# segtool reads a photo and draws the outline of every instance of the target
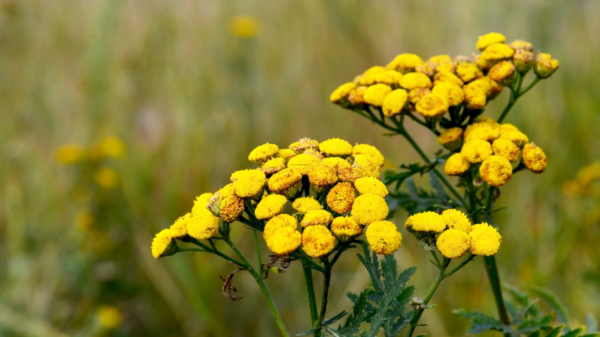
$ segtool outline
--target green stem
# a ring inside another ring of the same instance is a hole
[[[312,276],[312,272],[311,268],[303,263],[302,263],[308,294],[309,304],[311,316],[311,325],[315,328],[318,321],[318,317],[316,299],[313,280]]]
[[[521,92],[520,89],[522,84],[522,80],[524,76],[522,76],[517,80],[519,81],[516,90],[511,89],[511,93],[510,97],[509,102],[502,113],[499,119],[498,118],[498,123],[502,123],[502,122],[508,113],[512,108],[518,99],[526,93],[536,85],[540,80],[537,76],[528,87]]]
[[[537,76],[528,87],[519,93],[519,97],[525,94],[526,93],[536,85],[540,80],[539,76],[538,78]]]
[[[258,285],[266,300],[277,325],[282,335],[283,336],[288,337],[290,336],[286,329],[282,319],[276,307],[272,297],[263,279],[261,274],[257,273],[245,256],[231,240],[228,236],[225,240],[229,246],[233,249],[238,256],[246,265],[246,267],[252,275]]]
[[[210,248],[199,241],[193,238],[188,239],[193,243],[201,247],[207,252],[214,254],[223,258],[230,262],[231,262],[239,266],[239,267],[246,268],[246,265],[224,254],[218,250]],[[184,248],[178,248],[181,250]]]
[[[499,314],[501,320],[504,325],[509,326],[510,324],[510,319],[503,299],[499,276],[495,256],[484,257],[487,272],[494,295],[497,307]],[[510,336],[510,334],[505,334],[505,336]]]
[[[177,250],[177,252],[193,251],[194,253],[195,251],[202,252],[210,252],[204,249],[198,248],[182,248],[178,247]]]
[[[258,237],[257,231],[255,228],[253,231],[254,235],[254,240],[256,249],[258,264],[259,269],[260,267],[260,273],[262,276],[262,266],[261,255]]]
[[[331,276],[332,266],[329,262],[327,258],[322,258],[325,266],[325,272],[324,272],[322,300],[320,313],[318,318],[315,331],[314,336],[318,337],[322,337],[322,329],[321,325],[325,318],[328,301],[328,296],[331,280]]]

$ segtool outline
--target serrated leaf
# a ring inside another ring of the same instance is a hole
[[[524,322],[518,326],[517,331],[519,333],[527,333],[532,332],[538,330],[542,328],[551,327],[551,323],[557,315],[553,312],[545,316],[533,318]]]
[[[354,302],[353,311],[348,317],[346,321],[342,327],[338,329],[340,333],[349,334],[359,333],[359,328],[364,319],[367,312],[367,302],[368,294],[372,291],[371,288],[367,288],[358,296]]]
[[[580,337],[600,337],[600,333],[594,333],[590,334],[587,334],[579,336]]]
[[[564,323],[563,325],[556,327],[552,328],[547,334],[546,337],[556,337],[560,335],[565,326]]]
[[[371,323],[371,327],[369,331],[368,337],[372,337],[376,336],[380,329],[386,318],[386,314],[392,301],[398,296],[399,296],[403,289],[400,287],[396,287],[391,289],[388,293],[386,293],[383,299],[382,303],[380,303],[374,316]]]
[[[568,312],[566,308],[558,298],[553,292],[546,288],[541,287],[537,286],[533,286],[532,291],[534,292],[547,302],[552,308],[552,309],[556,311],[557,316],[556,316],[559,323],[568,323]]]
[[[398,277],[398,282],[401,283],[407,283],[417,270],[417,267],[415,266],[411,267],[410,267],[402,271]]]
[[[377,255],[374,251],[372,256],[367,244],[363,244],[363,249],[364,257],[359,254],[356,254],[361,262],[366,268],[369,274],[372,284],[376,291],[380,292],[384,292],[383,285],[380,280],[381,272],[379,267],[379,263]]]
[[[401,307],[403,307],[410,302],[411,299],[414,293],[415,288],[414,286],[411,286],[404,288],[400,294],[396,299],[397,305]]]
[[[297,336],[307,336],[313,334],[315,330],[314,328],[311,329],[296,335]]]
[[[579,336],[579,334],[585,331],[585,327],[580,327],[574,330],[571,330],[564,335],[562,336],[565,337],[575,337]]]
[[[336,315],[328,319],[323,320],[322,325],[330,325],[336,322],[347,314],[347,313],[344,309],[343,311]]]
[[[476,334],[491,330],[504,331],[504,326],[495,318],[484,314],[480,312],[474,311],[469,312],[463,309],[458,309],[453,311],[454,313],[459,315],[470,320],[472,325],[468,330],[468,334]]]
[[[383,273],[385,287],[388,291],[395,285],[397,276],[397,263],[393,255],[386,255],[381,263],[382,275]]]

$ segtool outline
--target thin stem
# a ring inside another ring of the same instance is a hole
[[[253,231],[254,235],[254,239],[257,256],[258,264],[258,268],[260,269],[260,273],[262,276],[262,266],[261,255],[258,237],[257,231],[255,228]]]
[[[199,241],[193,238],[190,238],[190,242],[191,242],[201,247],[206,251],[213,254],[217,255],[239,266],[239,267],[246,268],[247,266],[241,262],[224,254],[218,250],[217,249],[213,249],[205,245]],[[181,247],[180,250],[182,249]]]
[[[538,76],[531,82],[529,86],[522,91],[520,89],[522,84],[522,80],[524,76],[521,76],[518,80],[518,84],[516,90],[511,89],[511,93],[510,97],[509,102],[502,113],[498,121],[500,123],[502,122],[508,113],[512,108],[518,99],[526,93],[536,85],[540,80]]]
[[[519,93],[519,97],[525,94],[526,93],[536,85],[540,80],[539,76],[538,78],[537,76],[528,87]]]
[[[504,325],[510,325],[510,319],[503,299],[499,276],[495,256],[491,256],[487,257],[484,257],[486,268],[497,306],[497,308],[501,320]],[[505,336],[510,336],[510,334],[505,334]]]
[[[182,248],[178,247],[177,252],[191,251],[196,252],[194,251],[203,252],[210,252],[204,249],[198,248]]]
[[[303,263],[302,264],[306,283],[308,294],[309,304],[311,316],[311,325],[315,328],[318,321],[318,317],[316,299],[313,280],[312,276],[312,272],[311,268]]]
[[[315,336],[321,337],[322,331],[321,325],[325,318],[328,300],[328,295],[330,286],[332,266],[329,262],[327,258],[322,258],[325,266],[325,272],[323,273],[324,277],[323,281],[323,285],[322,302],[321,307],[320,314],[317,321],[315,332]]]
[[[225,240],[229,246],[233,249],[240,259],[245,263],[247,268],[250,272],[254,278],[264,296],[266,300],[277,325],[283,337],[288,337],[290,336],[286,329],[282,319],[276,307],[272,297],[263,279],[261,274],[257,273],[245,256],[231,240],[228,236]]]

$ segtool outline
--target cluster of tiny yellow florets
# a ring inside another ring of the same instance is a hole
[[[372,107],[381,111],[385,116],[390,117],[410,111],[416,111],[427,119],[438,120],[452,107],[464,104],[467,109],[478,110],[484,108],[489,101],[497,96],[505,86],[511,85],[517,72],[524,74],[533,68],[536,75],[542,79],[551,76],[560,64],[548,54],[540,53],[534,59],[532,43],[517,40],[507,45],[505,36],[497,33],[490,33],[479,37],[476,47],[482,53],[469,56],[458,56],[453,58],[448,55],[440,55],[424,60],[417,55],[405,53],[397,56],[385,66],[374,66],[354,78],[352,82],[345,83],[335,90],[330,97],[331,102],[352,108]]]
[[[501,236],[495,228],[485,223],[472,226],[470,221],[466,215],[460,211],[455,209],[448,209],[439,214],[431,211],[414,214],[408,218],[405,224],[405,228],[414,234],[425,235],[434,240],[437,248],[444,257],[451,259],[458,258],[462,256],[468,251],[475,255],[490,256],[495,254],[499,249],[501,241]]]
[[[367,240],[375,252],[382,254],[391,254],[401,246],[401,235],[393,224],[383,221],[388,215],[389,209],[384,199],[388,193],[387,187],[380,181],[384,157],[375,147],[365,144],[353,145],[343,139],[333,138],[320,143],[314,140],[303,138],[284,149],[269,143],[259,146],[250,153],[248,159],[260,167],[235,172],[231,176],[231,183],[213,194],[207,193],[198,197],[191,212],[179,218],[169,229],[161,231],[153,242],[152,251],[155,258],[170,255],[178,250],[174,239],[187,240],[191,238],[198,240],[210,239],[218,232],[222,222],[235,222],[244,212],[264,225],[264,238],[269,249],[276,255],[289,255],[300,247],[309,256],[318,258],[329,254],[335,247],[338,241],[347,242],[363,233],[363,227],[377,223],[374,229],[366,231]],[[291,216],[284,213],[289,201],[294,212]]]

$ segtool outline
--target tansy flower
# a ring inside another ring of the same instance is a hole
[[[474,164],[482,162],[494,153],[489,142],[480,139],[476,139],[467,142],[462,146],[461,153],[469,162]]]
[[[266,144],[259,146],[253,150],[249,155],[248,159],[252,162],[259,165],[271,159],[274,155],[278,154],[279,148],[277,145],[273,144],[266,143]]]
[[[419,88],[411,90],[408,93],[408,98],[409,102],[415,105],[424,97],[431,93],[431,90],[426,88]]]
[[[483,161],[480,167],[480,173],[483,180],[490,185],[498,187],[503,185],[511,179],[512,175],[512,167],[508,159],[502,156],[492,155]]]
[[[313,166],[308,175],[309,181],[313,190],[317,193],[321,193],[335,184],[338,180],[337,174],[334,169],[326,165],[320,163]]]
[[[295,251],[301,244],[302,238],[302,234],[293,228],[289,227],[285,227],[277,230],[266,240],[267,245],[270,251],[278,255],[287,255]]]
[[[411,215],[405,222],[405,228],[415,231],[421,232],[442,233],[446,228],[446,224],[442,216],[434,212],[428,211]]]
[[[290,149],[298,153],[304,152],[305,150],[310,149],[318,149],[319,145],[320,144],[316,141],[305,137],[294,143],[290,144],[289,149]]]
[[[280,158],[282,158],[287,162],[297,154],[296,152],[290,149],[280,149],[277,156]]]
[[[74,222],[77,227],[81,230],[85,231],[90,230],[92,225],[94,222],[94,218],[92,214],[88,211],[79,211],[75,216]]]
[[[504,123],[499,125],[499,130],[501,134],[512,131],[515,131],[520,132],[520,130],[516,127],[513,125],[508,123]]]
[[[237,37],[244,38],[250,38],[254,37],[258,34],[259,26],[259,21],[255,18],[251,16],[241,15],[232,17],[229,21],[229,29],[231,34]]]
[[[55,155],[55,160],[61,164],[65,165],[72,164],[82,161],[85,157],[85,152],[82,147],[77,144],[66,144],[61,146],[56,150]]]
[[[424,74],[425,75],[429,77],[430,77],[434,76],[436,69],[436,65],[428,61],[423,63],[415,68],[415,72]]]
[[[387,65],[387,69],[396,70],[404,74],[414,71],[417,66],[422,65],[423,61],[418,55],[405,53],[395,57],[394,60]]]
[[[267,175],[271,175],[280,171],[286,168],[286,160],[283,158],[279,157],[277,158],[273,158],[262,164],[260,170],[266,174]],[[290,150],[289,150],[287,151],[294,152]],[[294,155],[295,157],[295,152]]]
[[[437,72],[454,72],[456,64],[453,62],[452,58],[448,55],[440,55],[432,57],[426,62],[433,64]]]
[[[549,77],[558,69],[559,65],[559,61],[552,58],[550,54],[542,53],[538,53],[535,63],[534,68],[534,72],[539,78],[544,79]]]
[[[169,229],[165,229],[158,233],[157,233],[152,242],[151,248],[152,254],[155,259],[159,259],[159,258],[172,255],[177,252],[177,246],[173,238],[172,233]]]
[[[464,131],[458,127],[454,127],[456,128],[452,128],[444,130],[437,139],[438,143],[447,149],[451,151],[456,151],[460,149],[462,145],[463,140],[462,136]]]
[[[522,50],[518,50],[513,56],[513,62],[517,71],[522,74],[526,73],[533,67],[534,63],[534,54],[530,51]]]
[[[510,48],[508,45],[504,44],[496,43],[498,44],[493,44],[487,47],[482,53],[481,57],[487,61],[493,64],[502,60],[508,59],[512,57],[515,52],[514,49]]]
[[[350,155],[352,152],[352,145],[348,142],[344,140],[337,138],[333,138],[323,142],[319,145],[319,149],[325,156],[330,157],[344,157]]]
[[[490,68],[491,66],[491,64],[480,55],[473,54],[473,61],[476,66],[481,70],[486,70]]]
[[[401,113],[405,106],[408,100],[408,96],[406,91],[402,89],[396,89],[386,96],[383,102],[382,109],[385,116],[390,117],[394,116]]]
[[[284,195],[290,198],[294,197],[297,193],[301,186],[302,175],[294,169],[287,168],[278,172],[271,176],[268,180],[268,187],[271,192],[278,194]]]
[[[390,255],[399,249],[402,243],[402,236],[398,231],[396,225],[388,221],[378,221],[371,223],[367,229],[366,234],[367,241],[372,251],[378,254]]]
[[[308,154],[313,156],[319,160],[320,161],[326,157],[322,154],[322,153],[315,149],[308,149],[303,152],[304,154]]]
[[[320,160],[309,154],[303,153],[291,158],[288,162],[288,168],[295,170],[302,175],[308,175],[309,173],[316,164],[320,163]]]
[[[344,214],[351,210],[354,201],[356,196],[356,192],[352,186],[352,184],[347,182],[343,182],[335,185],[329,192],[326,199],[327,203],[331,209],[335,212],[339,214]]]
[[[171,233],[173,238],[180,239],[188,235],[187,226],[188,220],[192,217],[192,213],[188,213],[183,216],[179,217],[170,227]]]
[[[501,236],[495,228],[486,223],[482,223],[473,226],[471,231],[469,235],[470,239],[470,252],[475,255],[486,256],[491,256],[496,254],[499,249],[502,240]]]
[[[364,96],[365,93],[368,88],[367,86],[359,86],[351,91],[347,98],[350,103],[355,106],[357,106],[365,103]]]
[[[500,131],[498,127],[491,126],[490,124],[484,123],[475,123],[477,124],[472,124],[468,126],[464,133],[465,141],[468,142],[474,140],[478,140],[491,141],[498,138],[500,135]]]
[[[373,146],[365,144],[358,144],[353,147],[352,156],[364,155],[370,158],[376,166],[381,167],[384,163],[384,158],[380,151]]]
[[[235,189],[235,194],[242,198],[254,198],[262,196],[267,179],[264,172],[260,170],[256,169],[252,169],[248,170],[238,171],[235,173],[237,178],[233,185]]]
[[[508,45],[516,51],[521,51],[519,50],[526,51],[533,51],[533,45],[529,42],[522,40],[516,40],[512,42]]]
[[[469,170],[471,164],[463,154],[459,153],[455,153],[448,158],[444,167],[445,174],[450,175],[460,175],[464,173]]]
[[[502,133],[499,138],[502,139],[506,139],[512,141],[517,147],[522,148],[523,146],[529,142],[529,140],[527,136],[521,132],[519,131],[508,131],[506,132],[502,132]]]
[[[454,84],[460,87],[464,85],[463,81],[451,72],[449,71],[439,71],[434,77],[434,81],[433,85],[435,86],[436,85],[443,82],[450,83]]]
[[[448,111],[449,107],[448,101],[442,96],[437,94],[431,93],[422,98],[416,105],[416,110],[422,115],[427,118],[434,118],[439,117],[443,115]]]
[[[364,98],[365,102],[371,105],[378,107],[382,105],[385,98],[392,90],[390,86],[383,84],[376,84],[371,86],[365,91]]]
[[[386,186],[379,180],[375,178],[371,177],[363,177],[355,181],[354,186],[360,195],[367,194],[374,194],[384,198],[389,194],[388,190]]]
[[[101,140],[99,144],[98,143],[98,148],[102,155],[107,157],[111,157],[118,158],[123,156],[126,150],[126,147],[122,140],[117,137],[113,136],[108,136]]]
[[[480,117],[475,120],[476,125],[477,124],[486,124],[494,128],[499,128],[500,126],[500,124],[494,120],[490,118],[486,117]]]
[[[489,76],[485,76],[471,83],[478,82],[478,81],[487,84],[487,88],[486,95],[488,99],[489,100],[493,99],[501,93],[504,87],[500,85],[496,82],[489,78]]]
[[[383,198],[374,194],[363,194],[355,199],[351,213],[352,217],[361,225],[368,225],[373,222],[383,220],[389,215],[389,209],[387,204]]]
[[[463,90],[464,92],[464,100],[465,104],[468,109],[476,110],[483,109],[486,104],[486,93],[480,87],[474,86],[471,84],[477,82],[477,80],[472,82],[468,85],[464,86]]]
[[[222,220],[226,222],[232,222],[240,216],[244,211],[244,199],[234,194],[232,195],[227,195],[221,194],[220,199],[219,214]]]
[[[443,211],[441,215],[448,228],[462,231],[468,234],[471,230],[471,223],[467,216],[462,212],[456,209],[448,209]]]
[[[298,212],[304,214],[308,213],[309,211],[318,210],[322,210],[322,206],[321,205],[317,200],[312,197],[301,197],[303,198],[298,198],[292,203],[292,207]]]
[[[494,81],[503,86],[507,86],[511,85],[514,80],[515,68],[512,62],[508,61],[501,61],[495,65],[491,68],[488,74],[489,78]]]
[[[379,83],[388,85],[394,87],[394,86],[398,87],[401,77],[402,79],[402,75],[400,72],[393,70],[385,70],[387,71],[380,72],[375,75],[375,83]]]
[[[364,170],[358,167],[350,166],[352,167],[340,167],[337,172],[338,174],[338,180],[341,182],[349,182],[353,183],[358,179],[362,177],[366,176],[366,174]]]
[[[284,196],[276,194],[271,194],[263,198],[258,204],[255,210],[255,214],[258,220],[262,220],[269,219],[281,213],[283,210],[287,202],[287,198]]]
[[[333,220],[332,214],[324,210],[313,210],[306,213],[300,224],[302,227],[319,226],[323,226],[327,227]]]
[[[507,139],[497,139],[493,141],[492,146],[495,155],[501,156],[507,159],[511,162],[514,162],[518,160],[520,152],[518,147],[514,143]]]
[[[350,216],[344,217],[338,217],[334,219],[331,225],[331,230],[336,237],[341,240],[344,241],[351,237],[357,236],[362,234],[363,230],[361,226]]]
[[[198,214],[204,211],[208,211],[206,207],[213,195],[212,193],[204,193],[199,196],[198,196],[194,202],[194,203],[191,214]]]
[[[547,158],[543,150],[537,146],[533,143],[524,146],[523,151],[523,162],[526,167],[535,173],[540,173],[544,172],[546,168],[548,163]]]
[[[351,165],[349,162],[341,158],[337,157],[329,157],[331,158],[327,158],[323,159],[321,163],[328,166],[332,168],[337,172],[339,171],[339,168],[344,167],[350,167]]]
[[[481,36],[480,35],[476,46],[479,51],[484,51],[487,47],[491,45],[501,43],[499,44],[504,44],[506,40],[505,36],[499,33],[492,32]]]
[[[446,99],[446,100],[450,106],[456,106],[460,104],[464,101],[464,93],[462,88],[455,84],[447,82],[438,82],[433,88],[432,93],[440,96]]]
[[[364,171],[365,175],[373,177],[378,179],[382,176],[379,170],[379,167],[374,160],[370,156],[364,155],[355,155],[353,166],[360,168]]]
[[[305,228],[302,234],[302,248],[307,255],[314,258],[317,258],[325,256],[333,250],[335,246],[335,238],[328,229],[324,226],[311,226],[306,228]]]
[[[431,80],[426,75],[419,73],[411,73],[404,75],[400,81],[400,86],[407,90],[411,90],[419,88],[431,88],[432,86]]]
[[[456,69],[456,73],[457,77],[463,81],[464,83],[468,83],[479,78],[483,76],[483,73],[475,65],[471,63],[463,62],[464,63],[459,63]]]
[[[336,89],[334,91],[330,96],[330,101],[334,103],[338,103],[342,102],[345,98],[347,98],[351,91],[357,87],[356,83],[351,82],[343,84]]]
[[[469,250],[470,246],[470,239],[468,234],[462,231],[455,229],[449,229],[441,233],[436,242],[436,245],[441,254],[445,257],[449,259],[454,259],[463,256],[465,252]]]
[[[106,167],[101,167],[103,168],[98,169],[94,175],[94,180],[99,187],[106,189],[110,189],[115,188],[119,181],[119,177],[118,173],[114,170]]]
[[[123,318],[120,311],[116,307],[108,306],[102,306],[98,309],[97,316],[98,320],[102,326],[108,329],[113,329],[122,324]]]
[[[264,239],[268,242],[269,238],[278,230],[282,228],[289,227],[296,230],[298,223],[295,217],[285,214],[280,214],[270,219],[265,225],[263,235]]]
[[[214,216],[209,212],[203,212],[199,214],[194,215],[187,219],[187,229],[188,235],[194,238],[199,240],[208,239],[214,236],[218,231],[220,223],[220,219]]]

